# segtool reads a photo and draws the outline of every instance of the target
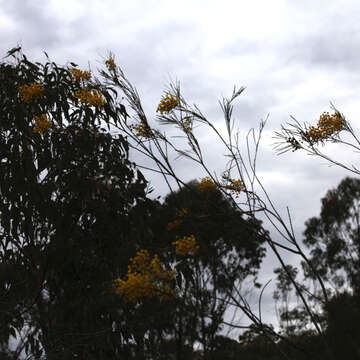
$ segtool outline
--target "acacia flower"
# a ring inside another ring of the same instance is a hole
[[[44,87],[43,89],[43,84],[34,82],[29,85],[24,85],[19,87],[18,90],[21,97],[21,100],[26,102],[28,103],[35,99],[40,99],[41,97],[42,99]]]
[[[182,129],[187,133],[192,131],[192,125],[191,120],[190,118],[186,118],[181,124]]]
[[[241,191],[245,190],[245,188],[244,184],[241,179],[234,180],[232,179],[227,179],[231,182],[230,183],[229,185],[225,185],[224,188],[229,190],[235,194],[239,194]]]
[[[140,137],[151,138],[153,135],[151,131],[150,127],[143,123],[135,125],[131,125],[129,126],[132,130],[136,131],[136,136]]]
[[[318,122],[318,127],[324,129],[325,129],[330,133],[334,132],[339,131],[342,129],[343,121],[343,119],[341,115],[337,110],[335,113],[330,116],[328,112],[324,112],[320,117],[319,121]]]
[[[51,122],[46,116],[46,114],[42,114],[41,117],[41,119],[39,116],[35,116],[34,115],[33,120],[35,120],[35,125],[34,130],[33,128],[34,133],[44,133],[48,131],[51,126]]]
[[[128,267],[129,271],[142,272],[146,272],[148,268],[150,260],[150,256],[147,250],[143,249],[142,249],[137,252],[137,253],[135,257],[130,259],[130,263],[131,263]]]
[[[188,255],[188,254],[195,255],[199,249],[199,245],[197,243],[194,235],[189,235],[191,236],[181,238],[181,240],[177,235],[177,240],[171,243],[176,247],[176,253],[183,256]]]
[[[124,295],[127,302],[134,302],[141,298],[152,297],[154,296],[154,288],[151,283],[150,278],[150,274],[144,274],[128,273],[126,282],[120,279],[116,279],[114,282],[117,289],[117,292]]]
[[[91,78],[91,72],[89,71],[83,71],[79,69],[73,68],[74,69],[70,69],[70,70],[72,74],[72,78],[74,82],[78,82],[78,83],[85,80],[90,80]]]
[[[76,98],[80,99],[81,103],[85,104],[89,104],[93,106],[100,106],[104,104],[105,100],[103,99],[101,94],[100,94],[95,90],[91,93],[88,89],[87,91],[87,87],[85,87],[80,90],[77,90],[74,95]]]
[[[173,109],[179,104],[179,99],[174,97],[173,94],[170,93],[163,97],[159,104],[157,109],[156,112],[160,112],[161,114],[170,112]]]
[[[130,259],[131,264],[128,266],[127,280],[125,281],[119,278],[114,280],[115,291],[120,294],[124,294],[126,302],[133,302],[145,298],[159,297],[160,300],[169,300],[173,295],[173,291],[170,284],[175,275],[175,271],[164,271],[157,255],[150,261],[149,253],[145,250],[140,250],[134,258]]]
[[[344,122],[344,120],[341,115],[337,110],[335,113],[331,115],[327,112],[325,112],[321,115],[316,127],[310,126],[308,131],[306,133],[307,137],[313,142],[316,142],[324,140],[332,135],[337,132],[342,130]]]
[[[115,70],[116,66],[115,61],[114,63],[114,59],[115,58],[111,57],[109,59],[105,61],[105,63],[108,69],[111,71]]]
[[[197,188],[202,192],[208,193],[212,192],[216,190],[216,184],[210,179],[211,178],[207,176],[203,178],[199,184],[197,184]]]

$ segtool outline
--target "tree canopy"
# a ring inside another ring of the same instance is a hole
[[[8,52],[17,62],[0,64],[1,87],[0,170],[1,271],[0,288],[2,301],[1,322],[4,330],[1,334],[1,343],[6,344],[11,336],[18,337],[27,330],[14,357],[23,349],[36,360],[45,354],[47,359],[71,359],[84,356],[89,359],[126,357],[142,358],[156,356],[170,346],[169,335],[177,344],[167,354],[180,358],[192,353],[195,341],[200,342],[207,354],[217,349],[217,334],[221,329],[224,314],[228,306],[226,300],[233,296],[235,288],[250,276],[258,287],[256,275],[265,252],[263,245],[269,235],[255,218],[245,219],[218,189],[207,193],[201,183],[191,182],[176,193],[169,194],[163,204],[148,198],[148,183],[135,164],[129,161],[129,143],[123,135],[113,136],[102,126],[126,120],[127,114],[123,105],[117,106],[113,98],[114,90],[92,80],[91,72],[78,69],[75,63],[63,68],[52,62],[32,64],[23,54],[16,58],[19,48]],[[139,271],[150,251],[150,269],[158,271],[158,278],[153,278],[152,290],[159,290],[158,283],[164,274],[163,269],[177,269],[176,282],[172,282],[169,289],[176,285],[175,298],[166,300],[142,297],[138,302],[139,292],[129,280],[142,279],[144,287],[150,273]],[[127,293],[114,287],[114,279],[135,294],[134,301],[127,301]],[[133,272],[125,276],[131,259]],[[224,294],[222,302],[215,298]]]
[[[2,63],[0,67],[0,114],[0,166],[1,276],[0,280],[2,305],[1,318],[2,329],[1,339],[4,343],[27,325],[32,329],[26,341],[26,351],[39,358],[43,349],[48,359],[73,359],[75,354],[90,358],[109,357],[122,353],[131,336],[123,321],[128,311],[109,290],[114,279],[126,272],[129,259],[143,244],[147,236],[145,223],[153,202],[147,198],[147,182],[142,174],[128,158],[128,143],[121,134],[115,138],[100,127],[111,118],[115,122],[125,115],[123,107],[109,107],[105,101],[112,102],[110,90],[90,81],[90,73],[76,69],[76,64],[71,63],[71,67],[59,67],[55,63],[33,64],[24,55],[14,64]]]
[[[205,355],[215,349],[215,338],[217,334],[223,327],[224,315],[226,310],[230,308],[227,302],[237,297],[237,291],[244,291],[245,280],[252,280],[252,285],[257,284],[256,279],[257,272],[265,253],[264,243],[269,235],[261,226],[261,221],[254,219],[245,219],[232,203],[217,189],[210,191],[202,191],[201,183],[193,179],[178,191],[168,194],[156,215],[152,214],[155,224],[154,228],[161,230],[154,237],[158,240],[154,245],[158,248],[165,248],[174,240],[190,235],[194,237],[198,246],[195,256],[184,257],[182,252],[167,252],[166,263],[172,263],[177,271],[177,282],[179,290],[178,299],[175,305],[177,315],[173,326],[177,329],[175,336],[177,341],[189,342],[192,347],[195,341],[201,343]]]
[[[336,189],[329,190],[321,201],[322,203],[320,216],[311,218],[305,223],[306,228],[304,235],[304,243],[311,251],[311,261],[317,271],[321,273],[325,280],[329,281],[335,291],[345,286],[349,286],[355,291],[359,291],[360,261],[360,195],[360,180],[356,178],[345,177],[340,183]],[[313,276],[304,263],[303,263],[307,276]]]

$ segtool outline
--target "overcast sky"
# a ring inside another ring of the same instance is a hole
[[[234,86],[246,86],[246,91],[236,100],[233,116],[240,131],[244,134],[252,127],[258,127],[259,121],[269,116],[260,150],[258,173],[276,206],[284,214],[288,204],[299,241],[306,219],[319,214],[320,200],[330,188],[336,187],[345,176],[350,175],[340,168],[328,167],[324,160],[307,156],[304,152],[287,153],[278,157],[273,149],[274,133],[293,116],[300,121],[315,125],[322,111],[331,111],[330,100],[339,109],[358,131],[359,111],[359,33],[360,3],[356,1],[310,1],[306,0],[238,1],[165,1],[159,0],[105,1],[58,1],[13,0],[0,2],[0,22],[1,58],[10,49],[20,44],[30,61],[46,62],[43,50],[58,64],[64,65],[70,60],[86,70],[89,61],[94,74],[110,50],[115,54],[115,61],[124,71],[126,76],[137,89],[151,125],[159,128],[155,120],[157,105],[170,79],[179,79],[183,95],[189,104],[195,103],[212,123],[223,132],[224,120],[218,101],[223,97],[230,97]],[[225,168],[224,150],[214,134],[204,125],[194,130],[203,147],[209,169],[220,175]],[[204,171],[187,161],[178,161],[176,167],[183,180],[205,177]],[[328,152],[341,162],[358,164],[353,153],[343,147],[327,146]],[[261,272],[260,282],[264,283],[274,277],[272,270],[279,265],[270,252]],[[272,291],[266,289],[264,299],[265,321],[275,322],[272,302]],[[168,191],[165,183],[158,177],[146,173],[157,195],[165,195]],[[287,263],[297,264],[296,259],[288,255]],[[142,161],[136,155],[132,155],[135,160]]]

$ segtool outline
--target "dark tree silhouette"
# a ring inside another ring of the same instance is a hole
[[[133,334],[129,330],[131,321],[138,321],[131,306],[124,305],[110,290],[114,279],[126,273],[129,258],[143,245],[149,234],[146,223],[154,203],[146,197],[147,182],[135,165],[128,160],[128,142],[120,135],[114,137],[101,128],[101,121],[108,123],[110,118],[116,122],[126,115],[123,107],[112,104],[111,90],[89,81],[87,85],[90,90],[96,89],[106,101],[101,107],[84,102],[75,96],[77,91],[82,89],[84,80],[75,81],[70,70],[49,62],[44,65],[30,63],[24,54],[19,60],[14,54],[17,64],[1,63],[0,68],[0,222],[0,300],[0,340],[4,343],[27,325],[34,329],[28,336],[25,346],[26,352],[38,360],[43,352],[47,359],[90,359],[127,357],[131,355],[131,341],[138,328],[133,324]],[[43,115],[51,119],[51,127],[38,120]]]
[[[254,219],[245,219],[241,214],[223,195],[219,190],[213,191],[210,196],[200,191],[195,180],[188,183],[180,190],[168,195],[159,210],[157,216],[153,215],[154,220],[161,231],[155,237],[158,241],[154,246],[165,249],[178,237],[194,235],[199,246],[199,251],[193,256],[182,257],[171,250],[164,262],[173,263],[178,273],[177,282],[180,288],[177,299],[170,305],[175,315],[173,325],[174,332],[170,335],[174,337],[177,345],[177,359],[181,359],[183,355],[181,351],[197,342],[201,344],[204,357],[209,357],[216,347],[216,336],[223,327],[224,313],[230,307],[227,303],[232,296],[236,296],[236,289],[244,291],[245,280],[252,280],[256,285],[256,275],[265,254],[264,243],[268,234],[261,226],[261,221]],[[181,214],[182,209],[186,209],[186,214]]]
[[[338,358],[356,359],[360,358],[360,296],[357,294],[353,295],[347,292],[343,292],[334,296],[329,303],[324,307],[327,324],[327,333],[335,355]]]
[[[335,292],[344,286],[351,287],[353,291],[358,292],[360,285],[360,262],[359,258],[360,248],[360,180],[347,177],[340,183],[336,189],[329,190],[326,195],[322,200],[320,216],[309,219],[306,223],[304,243],[311,251],[311,261],[315,269],[320,272],[324,279],[330,282]],[[313,274],[307,266],[303,264],[306,277],[312,278]]]
[[[304,243],[310,250],[310,256],[309,260],[314,270],[319,274],[328,286],[329,299],[328,304],[320,297],[315,289],[311,290],[310,286],[301,285],[308,295],[308,300],[318,307],[316,316],[325,331],[331,350],[335,357],[358,358],[360,336],[359,317],[360,305],[359,301],[360,277],[360,235],[359,209],[360,201],[360,180],[347,177],[341,181],[336,189],[329,190],[323,199],[319,217],[312,217],[305,224]],[[296,306],[289,310],[288,303],[293,287],[283,269],[279,268],[275,270],[278,276],[277,289],[273,295],[276,301],[281,299],[283,304],[280,310],[280,322],[285,334],[291,337],[299,338],[304,330],[311,325],[310,319],[303,306]],[[312,281],[317,276],[307,263],[302,262],[305,280]],[[322,353],[312,345],[304,344],[311,352]],[[308,338],[310,343],[316,342],[316,336],[311,334]],[[298,270],[292,267],[294,279]]]

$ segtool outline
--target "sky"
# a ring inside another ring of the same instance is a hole
[[[171,79],[180,81],[182,94],[189,104],[196,104],[207,118],[221,133],[225,135],[224,118],[218,101],[231,96],[234,86],[247,88],[234,103],[233,117],[243,143],[247,132],[252,128],[258,128],[260,120],[268,118],[259,150],[258,175],[279,212],[285,217],[287,205],[290,210],[297,240],[301,242],[305,221],[310,217],[319,215],[322,198],[330,188],[335,188],[345,176],[356,176],[338,167],[329,167],[325,160],[309,156],[301,151],[289,152],[279,156],[274,149],[274,133],[293,118],[315,126],[323,111],[331,112],[330,100],[352,125],[356,132],[359,122],[360,109],[358,104],[359,78],[360,3],[356,1],[263,0],[243,1],[181,1],[176,3],[162,0],[104,1],[58,1],[13,0],[0,2],[0,58],[9,50],[19,44],[30,61],[46,62],[43,50],[60,66],[70,61],[75,62],[83,69],[90,67],[95,75],[110,51],[115,54],[115,60],[131,83],[138,91],[149,122],[153,127],[162,128],[156,121],[156,108]],[[202,125],[193,130],[202,147],[208,168],[220,176],[226,165],[225,150],[216,136],[206,126]],[[205,172],[190,161],[174,160],[176,171],[184,181],[206,176]],[[356,165],[355,153],[342,145],[326,145],[323,150],[340,162]],[[269,249],[258,279],[264,284],[271,279],[275,282],[274,268],[280,265]],[[271,285],[263,294],[264,321],[276,324]],[[166,196],[168,187],[159,176],[143,172],[155,190],[154,195]],[[289,254],[285,255],[285,262],[298,266],[299,259]],[[141,163],[145,160],[135,152],[131,154],[133,161]],[[269,226],[272,236],[278,240],[278,236]]]

